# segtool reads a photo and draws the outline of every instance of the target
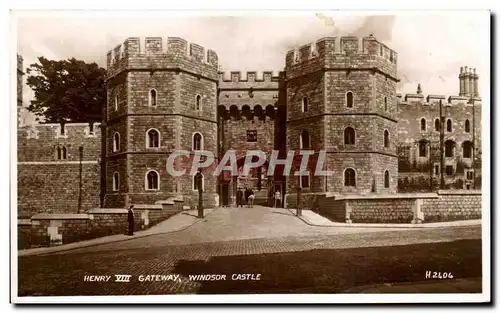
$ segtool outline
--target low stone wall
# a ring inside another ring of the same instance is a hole
[[[453,221],[457,220],[480,219],[482,215],[481,213],[482,207],[482,199],[480,190],[443,190],[438,191],[439,199],[424,199],[421,208],[425,218],[425,222]]]
[[[481,219],[481,191],[457,190],[433,193],[428,193],[381,195],[348,195],[344,196],[327,194],[319,197],[317,201],[318,205],[317,212],[335,222],[358,223],[414,223],[476,219]]]
[[[103,209],[99,208],[97,209],[92,209],[82,214],[37,214],[28,219],[18,220],[18,249],[23,249],[35,247],[59,245],[117,234],[126,234],[128,227],[128,213],[127,209],[121,208],[117,209],[107,208]],[[160,201],[156,204],[142,205],[138,204],[134,205],[135,230],[139,230],[148,228],[182,211],[183,201],[179,199],[171,199],[164,201]]]
[[[319,206],[319,202],[318,202],[320,198],[325,196],[326,194],[325,192],[321,192],[319,193],[302,193],[300,198],[301,208],[304,209],[316,210]],[[285,194],[285,208],[294,209],[292,208],[297,208],[297,194],[295,193]]]

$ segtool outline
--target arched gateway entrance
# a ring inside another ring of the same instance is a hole
[[[238,176],[231,176],[231,171],[225,171],[221,172],[219,189],[222,206],[236,206],[236,195],[239,188],[243,191],[251,189],[255,195],[255,199],[254,203],[257,205],[272,206],[273,202],[272,201],[275,190],[280,190],[282,195],[285,189],[281,180],[276,181],[276,175],[268,176],[268,161],[266,160],[262,166],[255,168],[250,168],[248,174],[243,172],[245,161],[245,157],[241,157],[237,161]],[[258,161],[255,155],[252,162]]]

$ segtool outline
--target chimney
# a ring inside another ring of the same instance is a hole
[[[463,96],[469,96],[470,94],[470,89],[469,91],[470,84],[468,67],[466,65],[464,68],[464,77],[463,75],[464,85]]]
[[[422,94],[422,89],[420,83],[419,83],[417,87],[417,94],[420,94],[418,95]]]
[[[476,74],[476,69],[475,67],[473,71],[474,91],[474,96],[478,97],[480,96],[479,92],[478,83],[479,77],[477,73]]]

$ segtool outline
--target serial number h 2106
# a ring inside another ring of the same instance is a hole
[[[452,279],[454,278],[451,272],[440,272],[430,271],[426,271],[425,276],[426,279]]]

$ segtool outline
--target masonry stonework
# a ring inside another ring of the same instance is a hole
[[[272,150],[279,150],[279,159],[285,159],[288,151],[296,151],[292,174],[299,168],[298,150],[312,150],[316,153],[308,169],[310,174],[308,183],[296,176],[283,177],[283,166],[279,166],[273,175],[267,175],[268,163],[244,176],[232,177],[224,172],[219,178],[204,172],[204,206],[215,206],[217,193],[222,205],[232,205],[237,188],[251,187],[262,204],[271,204],[270,199],[275,190],[280,190],[289,207],[295,206],[297,189],[302,186],[302,207],[316,207],[326,192],[341,195],[394,195],[399,191],[435,191],[439,186],[440,172],[452,169],[444,176],[446,188],[479,189],[481,178],[481,100],[477,86],[479,76],[473,71],[461,69],[459,76],[460,96],[423,95],[420,85],[416,94],[396,95],[397,75],[397,53],[371,36],[364,38],[349,37],[325,38],[286,53],[284,72],[219,72],[217,52],[176,37],[148,37],[142,43],[140,38],[129,38],[107,53],[107,102],[102,123],[92,125],[68,123],[64,126],[53,124],[18,125],[18,190],[19,218],[27,218],[38,213],[72,213],[98,207],[123,208],[131,204],[153,205],[170,198],[182,195],[187,206],[196,207],[198,198],[190,172],[192,159],[196,153],[194,141],[196,133],[202,137],[200,150],[213,152],[217,161],[229,150],[236,150],[240,172],[247,150],[262,150],[269,161]],[[189,173],[173,178],[167,171],[166,162],[174,150],[187,150],[190,156],[176,159],[175,166]],[[328,177],[313,175],[320,150],[327,152],[323,169],[334,174]],[[18,98],[22,96],[22,58],[18,57]],[[147,176],[151,171],[158,174],[157,188],[149,189]],[[149,145],[148,133],[151,129],[158,133],[158,145]],[[354,183],[346,184],[345,169],[352,169],[355,174]],[[452,144],[451,155],[440,159],[446,141]],[[354,129],[354,143],[345,142],[346,128]],[[385,200],[372,203],[376,208],[389,204]],[[58,158],[58,152],[65,147],[65,158]],[[422,157],[419,145],[421,141],[426,145]],[[22,99],[18,99],[18,111],[23,109]],[[403,213],[395,220],[407,220]],[[436,118],[442,133],[435,127]],[[465,152],[472,145],[472,153]]]

